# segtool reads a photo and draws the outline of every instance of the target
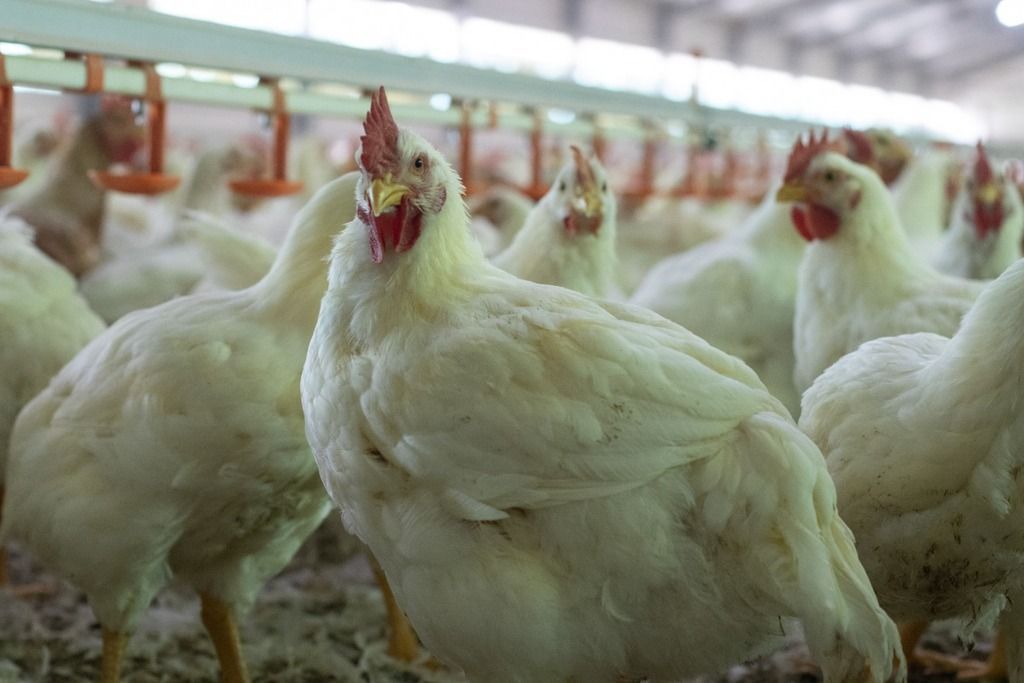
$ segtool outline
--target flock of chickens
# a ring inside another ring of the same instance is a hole
[[[3,489],[0,540],[15,543],[84,592],[103,630],[102,683],[117,683],[133,624],[172,577],[194,588],[226,683],[249,681],[235,621],[335,507],[371,554],[387,599],[393,656],[451,666],[487,683],[673,681],[724,668],[775,649],[795,618],[826,681],[905,680],[908,664],[1024,682],[1024,442],[1023,263],[1024,209],[1017,186],[980,145],[961,182],[951,149],[918,154],[884,130],[811,136],[794,144],[783,177],[754,212],[727,205],[705,221],[736,224],[693,247],[689,200],[656,199],[620,209],[602,162],[576,147],[537,204],[505,188],[465,201],[461,180],[437,149],[393,120],[383,88],[372,97],[353,171],[323,185],[294,217],[280,246],[216,218],[233,201],[218,180],[232,173],[259,173],[258,154],[219,151],[198,162],[189,190],[157,219],[176,226],[153,244],[131,245],[131,220],[104,215],[110,200],[90,185],[84,170],[130,159],[142,141],[129,113],[111,104],[80,129],[55,173],[9,202],[0,226],[0,447]],[[977,666],[916,647],[929,621],[958,619],[964,640],[998,621],[999,637],[990,661]]]

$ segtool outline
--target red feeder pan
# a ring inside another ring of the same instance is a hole
[[[96,186],[102,189],[132,194],[149,195],[161,194],[174,189],[180,184],[180,177],[163,174],[166,104],[163,98],[160,78],[152,64],[129,62],[142,69],[146,79],[146,92],[144,98],[146,104],[149,165],[149,173],[115,173],[107,171],[93,170],[89,171],[89,177]]]
[[[27,178],[29,173],[24,170],[12,168],[11,163],[13,144],[13,86],[7,77],[4,56],[0,53],[0,189],[10,188],[18,184]]]
[[[270,113],[273,121],[273,143],[271,165],[273,176],[267,179],[239,179],[228,182],[230,189],[236,193],[252,197],[269,198],[286,196],[298,193],[303,189],[303,182],[291,181],[286,178],[290,122],[290,117],[285,107],[284,96],[276,80],[263,79],[263,83],[272,87],[273,101],[273,108]]]

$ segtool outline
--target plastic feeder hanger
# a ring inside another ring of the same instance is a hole
[[[483,186],[474,179],[473,172],[473,125],[472,118],[475,107],[472,103],[465,101],[460,103],[460,112],[461,118],[459,130],[459,169],[466,195],[471,196],[478,194],[483,190]]]
[[[149,195],[161,194],[174,189],[180,184],[180,177],[163,174],[165,133],[165,116],[166,104],[163,98],[160,78],[153,65],[129,61],[129,65],[139,67],[143,72],[146,82],[146,91],[143,99],[147,121],[148,159],[149,173],[115,173],[104,170],[90,170],[89,175],[94,184],[103,189],[132,194]]]
[[[533,123],[530,138],[531,184],[522,190],[529,198],[539,201],[547,192],[548,188],[543,182],[543,119],[540,110],[533,110]]]
[[[241,179],[230,181],[229,186],[233,192],[247,196],[268,198],[286,196],[300,192],[304,186],[302,182],[287,180],[286,173],[289,139],[290,117],[285,107],[284,95],[276,80],[262,79],[262,84],[271,87],[273,101],[270,113],[272,120],[273,138],[271,165],[273,176],[268,179]]]
[[[13,86],[6,76],[5,60],[3,54],[0,54],[0,189],[11,188],[26,179],[30,173],[24,170],[12,168],[11,164],[13,143]]]

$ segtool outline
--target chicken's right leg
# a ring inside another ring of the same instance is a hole
[[[100,683],[119,683],[122,659],[128,639],[128,634],[102,629],[102,651]]]
[[[206,593],[201,593],[201,619],[213,643],[221,668],[221,683],[249,683],[248,672],[242,655],[238,632],[232,607],[222,600]]]
[[[382,592],[386,607],[389,629],[389,643],[388,654],[393,657],[402,661],[413,662],[419,657],[419,646],[418,639],[408,620],[398,604],[388,584],[385,574],[375,560],[371,556],[371,564],[373,572]]]

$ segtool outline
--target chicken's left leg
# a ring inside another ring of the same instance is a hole
[[[389,627],[389,643],[388,654],[393,657],[402,661],[413,662],[419,657],[419,646],[418,639],[411,625],[398,604],[389,586],[385,575],[375,559],[371,558],[371,564],[373,572],[382,592],[386,607]]]
[[[220,683],[249,683],[249,678],[244,660],[243,661],[237,628],[231,606],[215,597],[201,592],[201,619],[211,638],[217,654],[221,671]]]

